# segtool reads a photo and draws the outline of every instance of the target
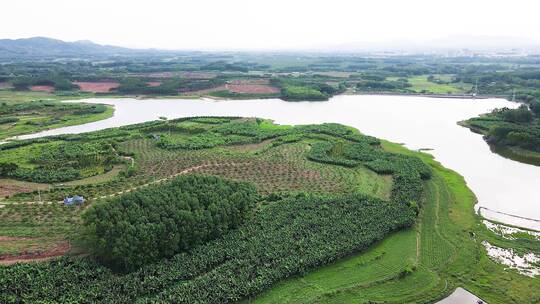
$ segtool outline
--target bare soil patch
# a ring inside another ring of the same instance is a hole
[[[6,82],[0,82],[0,89],[10,89],[14,87],[10,84],[12,83]]]
[[[264,84],[250,84],[238,82],[235,81],[227,84],[212,88],[203,90],[191,91],[186,93],[204,95],[212,92],[223,91],[228,91],[233,93],[246,94],[276,94],[280,92],[279,88]]]
[[[63,255],[69,251],[71,247],[68,242],[64,242],[58,244],[51,248],[47,250],[28,251],[15,255],[5,254],[7,255],[0,255],[0,265],[9,265],[21,262],[30,262],[43,261],[57,257]]]
[[[259,143],[250,144],[236,145],[229,146],[228,148],[235,151],[247,152],[248,151],[255,151],[263,148],[269,144],[273,141],[273,139],[269,139],[263,141]]]
[[[30,89],[32,91],[49,92],[49,93],[54,92],[54,88],[53,86],[43,85],[33,85],[35,86],[31,86]]]
[[[0,179],[0,197],[4,197],[13,195],[18,193],[22,193],[31,192],[39,189],[44,190],[49,188],[49,186],[45,184],[33,183],[19,181],[8,179]]]
[[[280,89],[278,88],[267,85],[257,84],[227,84],[226,87],[228,90],[234,93],[258,94],[275,94],[280,92]]]
[[[16,241],[29,240],[34,239],[36,238],[24,237],[14,237],[4,236],[0,236],[0,242],[7,242]]]
[[[73,82],[73,84],[78,85],[81,91],[97,93],[106,93],[113,89],[117,88],[121,85],[117,82]]]
[[[161,85],[162,83],[158,81],[151,81],[147,82],[147,85],[150,87],[157,87]]]
[[[192,91],[183,92],[183,93],[194,94],[202,95],[207,94],[213,92],[220,91],[224,91],[228,90],[225,84],[220,86],[216,87],[202,90]]]

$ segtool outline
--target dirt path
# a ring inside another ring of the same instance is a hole
[[[70,246],[68,242],[63,242],[49,250],[32,252],[23,252],[22,254],[12,255],[0,255],[0,265],[9,265],[21,262],[35,262],[44,261],[61,256],[70,250]],[[163,182],[181,175],[187,174],[200,169],[208,167],[231,166],[235,166],[242,165],[242,163],[226,163],[222,164],[204,164],[190,167],[170,176],[163,178],[141,185],[133,187],[107,195],[98,198],[101,199],[110,198],[139,189],[144,187]],[[50,201],[46,202],[32,201],[34,202],[16,202],[5,204],[0,204],[0,208],[2,208],[9,204],[15,205],[30,204],[63,204],[63,201],[55,202]],[[0,241],[8,241],[21,240],[25,238],[10,237],[0,236]],[[85,208],[91,205],[90,204],[86,204]]]
[[[43,251],[27,252],[23,252],[22,254],[12,255],[0,255],[0,265],[11,265],[17,263],[36,262],[49,260],[63,255],[70,250],[70,246],[68,242],[63,242],[48,250]]]
[[[167,177],[163,178],[141,185],[133,187],[120,191],[107,195],[99,197],[99,199],[111,198],[112,197],[133,191],[137,189],[145,187],[154,184],[160,183],[178,176],[189,173],[202,168],[216,166],[235,166],[240,164],[234,163],[227,163],[225,164],[212,164],[200,165],[187,168],[182,171]],[[8,205],[26,205],[24,204],[30,205],[34,204],[45,205],[49,205],[57,203],[58,204],[63,204],[63,201],[29,201],[25,202],[0,203],[0,209]]]

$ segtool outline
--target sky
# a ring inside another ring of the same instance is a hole
[[[241,49],[254,50],[312,49],[337,47],[366,42],[375,44],[410,43],[460,36],[493,37],[498,36],[540,41],[540,0],[445,0],[358,0],[354,1],[336,0],[325,1],[311,0],[137,0],[8,0],[1,3],[0,38],[22,38],[40,36],[55,38],[67,41],[90,40],[97,43],[139,48],[218,50],[222,49],[237,50]]]

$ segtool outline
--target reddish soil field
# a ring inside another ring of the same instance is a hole
[[[157,87],[161,85],[161,82],[157,81],[149,81],[151,82],[147,82],[147,85],[150,87]]]
[[[6,82],[0,82],[0,89],[8,89],[13,87],[10,83]]]
[[[234,93],[253,94],[275,94],[280,92],[280,89],[278,88],[263,84],[246,84],[239,82],[234,81],[236,83],[231,83],[208,89],[188,92],[188,93],[193,94],[207,94],[212,92],[221,91],[229,91]]]
[[[63,255],[70,250],[70,245],[67,243],[61,243],[50,249],[45,251],[23,252],[17,255],[0,255],[0,265],[8,265],[23,262],[42,261],[46,260]]]
[[[272,94],[279,93],[280,89],[278,88],[266,85],[254,84],[227,84],[226,87],[228,90],[234,93],[238,93],[259,94]]]
[[[97,93],[106,93],[113,89],[117,88],[121,85],[117,82],[73,82],[73,84],[78,85],[81,91]]]
[[[34,85],[36,86],[31,86],[30,89],[31,91],[35,91],[48,92],[50,93],[54,91],[54,87],[53,86],[41,85]]]

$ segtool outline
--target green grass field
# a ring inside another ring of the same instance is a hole
[[[15,117],[19,119],[17,122],[0,124],[0,140],[19,135],[33,133],[45,130],[87,123],[106,119],[113,116],[114,108],[109,105],[103,113],[75,115],[73,111],[62,109],[60,110],[54,107],[47,107],[22,113],[12,113],[4,115],[0,114],[0,118],[4,117]],[[0,90],[0,111],[2,106],[11,106],[23,104],[29,104],[33,102],[50,102],[54,103],[63,100],[69,100],[85,98],[91,96],[87,95],[67,96],[55,95],[43,92]]]
[[[468,93],[471,89],[471,85],[462,83],[451,83],[447,84],[441,83],[441,84],[433,82],[428,81],[428,76],[424,75],[420,76],[416,76],[408,77],[407,80],[412,86],[407,89],[417,93],[444,94],[464,94]],[[449,75],[436,75],[435,78],[445,82],[450,82],[453,76]],[[396,80],[400,77],[388,77],[387,80]]]

